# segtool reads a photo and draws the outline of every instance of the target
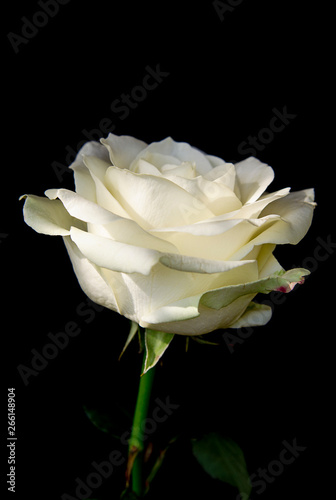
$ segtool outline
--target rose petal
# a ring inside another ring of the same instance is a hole
[[[84,158],[86,155],[95,157],[106,163],[109,162],[108,152],[107,152],[105,147],[99,143],[94,141],[89,141],[79,151],[74,162],[68,167],[73,170],[76,189],[77,193],[87,199],[96,202],[96,196],[95,187],[90,175],[84,163]]]
[[[159,171],[167,164],[178,166],[181,164],[181,160],[176,157],[165,154],[152,152],[150,149],[146,148],[144,151],[140,152],[135,160],[131,163],[130,170],[137,172],[137,168],[138,162],[142,159],[150,163],[156,167]]]
[[[45,194],[51,199],[59,198],[70,215],[90,224],[88,228],[88,232],[99,236],[103,236],[120,242],[132,245],[136,242],[136,246],[158,250],[165,252],[177,252],[177,248],[172,244],[153,235],[145,231],[133,220],[122,218],[116,215],[96,204],[85,199],[73,192],[66,189],[49,189]]]
[[[206,157],[210,163],[213,168],[213,169],[219,166],[226,165],[233,165],[230,163],[225,162],[222,158],[214,155],[205,154]]]
[[[259,249],[258,258],[257,256],[259,271],[259,279],[265,278],[275,273],[284,272],[283,268],[277,260],[272,253],[277,246],[273,244],[264,244],[259,247],[257,246],[253,247],[256,249]],[[251,258],[249,253],[247,258]]]
[[[187,308],[189,316],[186,315],[186,306],[185,302],[173,304],[172,307],[166,306],[161,310],[155,312],[151,315],[146,316],[141,319],[139,325],[145,328],[154,328],[165,332],[183,335],[199,335],[208,333],[221,328],[227,328],[239,318],[255,295],[246,295],[238,298],[234,301],[228,307],[224,307],[219,310],[214,310],[206,307],[199,302],[199,297],[195,298],[195,305],[190,304]]]
[[[214,167],[212,171],[208,172],[204,177],[205,180],[219,182],[225,185],[233,192],[235,187],[236,181],[236,169],[232,163],[225,163]]]
[[[119,216],[125,218],[129,218],[129,215],[127,213],[118,202],[112,195],[107,188],[104,183],[107,169],[110,165],[94,157],[86,156],[83,160],[90,174],[95,186],[96,196],[95,200],[97,204]]]
[[[131,245],[135,244],[140,247],[154,249],[166,253],[178,253],[178,249],[173,244],[154,235],[149,233],[140,227],[135,221],[128,219],[124,219],[118,218],[118,219],[110,223],[102,225],[95,224],[91,224],[88,231],[99,236],[103,236],[114,240]]]
[[[141,158],[140,158],[135,165],[135,167],[132,171],[136,173],[142,174],[146,174],[155,175],[159,177],[163,177],[159,169],[151,163]]]
[[[218,179],[217,181],[209,181],[201,176],[191,179],[183,177],[175,176],[173,172],[165,175],[170,180],[181,187],[199,201],[200,206],[204,205],[216,215],[234,211],[241,208],[242,204],[233,191]]]
[[[269,241],[276,243],[286,243],[297,244],[306,234],[311,224],[313,214],[316,204],[314,201],[314,189],[306,189],[300,191],[291,193],[285,198],[274,201],[270,204],[261,212],[260,217],[264,217],[273,214],[278,214],[281,218],[274,228],[274,231],[278,231],[283,229],[283,233],[280,238],[276,238],[278,241]]]
[[[304,236],[307,232],[312,222],[313,212],[316,205],[312,200],[314,199],[314,190],[309,189],[289,194],[284,198],[271,202],[259,215],[264,218],[275,218],[275,222],[268,226],[262,226],[260,234],[255,235],[255,237],[231,256],[232,260],[238,260],[245,257],[251,250],[254,245],[258,245],[266,243],[281,244],[297,244]],[[277,216],[272,214],[278,214]]]
[[[303,276],[310,274],[306,269],[298,268],[282,273],[275,273],[268,277],[251,282],[246,282],[246,283],[223,288],[208,292],[203,295],[201,299],[202,304],[210,308],[218,310],[229,305],[239,297],[243,295],[262,293],[268,293],[273,290],[277,290],[282,287],[288,288],[291,283],[297,283],[301,281]]]
[[[221,234],[229,230],[238,224],[245,222],[245,219],[232,219],[221,221],[211,219],[208,221],[201,221],[194,224],[184,225],[171,227],[159,228],[155,228],[150,230],[150,232],[155,234],[162,235],[163,238],[166,233],[186,233],[191,235],[200,236],[213,236]],[[246,221],[247,222],[253,224],[254,226],[258,226],[261,224],[257,218],[255,224],[253,220],[251,221]]]
[[[140,273],[145,275],[149,275],[153,267],[158,263],[160,255],[158,251],[125,244],[80,230],[72,226],[70,233],[71,238],[85,257],[95,264],[102,267],[115,271],[125,273]]]
[[[256,262],[248,262],[232,263],[225,273],[207,274],[178,271],[161,265],[157,266],[151,274],[149,282],[148,277],[138,274],[123,274],[125,288],[129,291],[132,300],[131,305],[139,321],[147,321],[152,323],[175,320],[180,320],[198,316],[198,306],[201,296],[210,289],[215,289],[221,286],[241,283],[245,280],[255,281],[258,275]],[[127,308],[130,301],[124,300]]]
[[[159,252],[153,249],[127,244],[80,230],[73,226],[70,230],[70,236],[84,255],[97,265],[101,266],[114,271],[129,273],[137,272],[146,275],[148,275],[153,267],[160,262],[165,266],[180,271],[194,273],[208,274],[223,273],[244,265],[253,264],[253,262],[247,261],[231,262],[233,261],[219,261],[208,259],[202,259],[189,256]]]
[[[274,179],[274,170],[266,164],[259,161],[257,158],[251,157],[235,164],[238,195],[242,203],[251,203],[255,201],[260,197],[267,187]]]
[[[141,226],[147,229],[172,225],[178,225],[183,223],[183,214],[188,211],[190,215],[190,222],[194,222],[214,215],[207,207],[198,205],[196,200],[191,195],[175,184],[163,177],[159,177],[145,174],[137,174],[124,169],[124,170],[114,167],[110,167],[107,171],[105,184],[113,195],[133,220],[137,221]],[[149,204],[147,200],[151,200]]]
[[[194,179],[197,173],[196,171],[196,167],[195,163],[188,162],[184,161],[179,165],[166,164],[161,168],[161,172],[166,178],[171,179],[181,178],[188,179]]]
[[[65,237],[64,242],[74,269],[76,276],[81,287],[84,292],[92,301],[119,313],[120,311],[115,295],[112,288],[103,278],[99,269],[82,254],[75,243],[69,237]]]
[[[160,257],[160,262],[170,268],[181,271],[195,273],[208,274],[223,273],[244,265],[251,264],[255,262],[246,260],[242,261],[226,261],[188,256],[179,254],[165,254]]]
[[[182,142],[176,142],[170,137],[168,137],[162,141],[150,143],[145,150],[140,152],[135,160],[136,162],[139,157],[146,158],[146,154],[151,153],[151,154],[155,153],[176,158],[180,160],[180,162],[186,161],[195,163],[198,173],[204,175],[212,169],[212,165],[202,152],[186,143]],[[164,163],[174,163],[169,160]]]
[[[108,152],[104,146],[100,142],[94,141],[89,141],[84,144],[80,149],[77,154],[75,161],[68,167],[74,170],[78,167],[84,166],[84,157],[87,156],[95,157],[101,160],[106,163],[110,164]]]
[[[223,214],[215,218],[214,220],[243,219],[253,219],[258,218],[265,207],[274,201],[278,199],[283,198],[289,194],[291,188],[285,188],[270,194],[264,195],[256,201],[248,204],[243,205],[240,209],[226,214]]]
[[[242,315],[234,323],[229,326],[229,328],[243,328],[257,326],[262,326],[268,323],[272,316],[272,308],[268,305],[251,302]]]
[[[241,248],[245,248],[245,255],[253,249],[253,245],[249,245],[250,240],[262,230],[274,224],[279,216],[267,216],[262,219],[244,220],[211,221],[202,223],[179,227],[155,229],[151,230],[150,233],[160,237],[173,244],[179,251],[179,253],[196,257],[220,260],[242,260],[230,257],[241,251]]]
[[[167,323],[175,323],[178,321],[185,321],[190,319],[199,317],[198,305],[200,296],[195,297],[189,297],[163,306],[147,314],[142,315],[140,318],[140,327],[149,328],[150,326]]]
[[[74,192],[70,191],[71,190],[60,188],[62,189],[50,189],[44,192],[48,198],[52,200],[59,198],[63,204],[68,213],[72,216],[83,221],[99,224],[106,224],[120,218],[116,215],[93,202],[88,200]]]
[[[125,135],[119,136],[110,133],[106,139],[101,139],[101,143],[107,148],[112,164],[122,169],[126,168],[127,169],[130,165],[139,152],[145,149],[147,145],[146,143],[140,140],[130,136]]]
[[[23,210],[25,223],[38,232],[49,235],[58,235],[65,236],[70,234],[70,227],[76,225],[80,227],[84,227],[81,223],[69,215],[60,200],[50,200],[46,198],[33,195],[24,195],[19,198],[21,199],[25,199],[25,202]]]
[[[90,174],[92,174],[102,182],[104,182],[105,176],[107,169],[111,166],[111,162],[110,161],[106,161],[102,159],[95,156],[87,155],[83,155],[83,163],[88,170],[89,170]]]

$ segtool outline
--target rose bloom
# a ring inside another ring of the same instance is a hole
[[[133,137],[110,134],[106,140],[85,143],[70,167],[74,173],[76,192],[65,189],[50,189],[45,192],[46,197],[25,194],[24,221],[39,233],[62,236],[81,288],[91,300],[121,314],[145,328],[185,335],[199,335],[221,328],[234,328],[266,324],[271,316],[271,307],[251,302],[256,295],[276,290],[288,292],[310,272],[303,269],[284,270],[272,254],[277,244],[297,244],[303,237],[311,224],[315,204],[313,188],[291,193],[289,187],[270,193],[264,191],[274,178],[273,169],[252,156],[235,164],[204,153],[186,143],[176,142],[170,137],[149,145]]]

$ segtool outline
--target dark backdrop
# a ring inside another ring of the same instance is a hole
[[[322,491],[329,492],[327,452],[331,437],[330,424],[331,357],[333,338],[333,292],[329,289],[335,241],[333,195],[332,135],[328,133],[334,114],[332,109],[328,17],[327,7],[308,7],[306,3],[277,1],[169,2],[83,2],[72,0],[61,5],[54,2],[18,2],[8,7],[4,32],[2,149],[7,153],[2,161],[1,254],[3,366],[5,371],[2,399],[6,399],[7,387],[16,387],[17,461],[16,493],[8,498],[60,499],[63,493],[75,496],[75,478],[87,479],[94,461],[102,462],[114,448],[126,456],[126,447],[92,426],[82,408],[105,406],[117,416],[116,401],[132,410],[137,390],[140,359],[135,342],[119,362],[118,358],[127,334],[128,322],[111,311],[93,308],[79,288],[61,239],[38,235],[24,224],[19,196],[27,192],[42,195],[45,189],[55,187],[73,188],[72,175],[65,170],[82,141],[106,135],[107,130],[153,142],[169,136],[234,162],[253,154],[275,168],[274,190],[289,186],[294,190],[315,186],[318,206],[309,233],[299,245],[279,248],[276,254],[285,268],[307,266],[312,272],[306,283],[274,308],[272,320],[230,348],[222,331],[210,337],[220,343],[219,347],[190,343],[187,354],[183,337],[175,338],[157,371],[153,396],[180,406],[156,431],[158,443],[176,435],[195,437],[209,430],[218,430],[236,440],[244,451],[250,474],[258,474],[280,456],[285,441],[306,449],[282,473],[252,491],[252,499],[305,498],[308,493],[323,499]],[[207,477],[190,454],[187,440],[182,438],[180,452],[170,454],[148,498],[184,498],[198,494],[215,499],[237,499],[237,491]],[[31,367],[32,351],[41,353],[53,333],[64,332],[72,321],[80,331],[45,367],[23,379],[17,366]],[[123,467],[119,467],[90,497],[100,500],[117,497],[123,482]],[[269,133],[272,119],[278,112],[287,117],[284,129]],[[149,71],[157,73],[157,87],[143,91],[142,83]],[[130,424],[122,419],[120,426],[127,432]],[[7,435],[4,421],[3,444]]]

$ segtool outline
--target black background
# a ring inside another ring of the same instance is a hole
[[[127,334],[128,322],[111,311],[93,311],[81,316],[77,309],[86,299],[76,280],[61,239],[39,235],[23,223],[20,195],[27,193],[42,195],[45,189],[56,187],[73,188],[72,175],[62,172],[57,176],[52,164],[66,165],[66,154],[84,140],[83,130],[97,129],[103,118],[109,118],[115,126],[114,133],[131,135],[149,143],[171,136],[232,162],[244,159],[238,145],[270,124],[274,111],[285,108],[296,117],[256,156],[275,168],[274,190],[291,185],[292,191],[315,186],[317,206],[310,231],[299,245],[282,247],[275,253],[284,267],[312,265],[312,276],[275,308],[271,321],[229,352],[221,332],[211,336],[220,346],[202,346],[190,341],[189,351],[185,354],[185,339],[176,336],[157,371],[153,395],[179,405],[179,409],[157,430],[158,443],[176,434],[193,437],[215,429],[236,440],[243,449],[250,475],[279,457],[284,440],[307,447],[261,495],[252,490],[252,499],[304,498],[308,495],[326,499],[330,493],[328,450],[331,445],[330,417],[333,296],[330,292],[332,253],[322,261],[313,256],[320,241],[336,241],[332,205],[334,194],[333,137],[328,133],[333,123],[329,25],[326,7],[308,6],[305,2],[243,1],[225,14],[222,21],[211,2],[116,2],[71,0],[15,52],[7,36],[9,32],[21,35],[24,15],[30,21],[41,8],[37,2],[18,2],[8,7],[4,31],[2,141],[6,157],[2,159],[1,256],[3,365],[5,372],[2,400],[6,401],[7,387],[16,387],[17,461],[17,492],[8,498],[60,499],[65,492],[75,497],[75,478],[85,479],[92,470],[92,462],[105,460],[114,448],[126,455],[127,448],[94,428],[83,412],[83,405],[112,406],[116,400],[133,409],[141,360],[134,342],[119,362],[118,358]],[[185,438],[176,452],[170,453],[148,499],[192,497],[197,494],[215,499],[237,499],[237,491],[209,478],[192,457]],[[18,365],[30,366],[33,348],[40,352],[49,341],[46,334],[62,332],[69,320],[77,323],[81,331],[63,351],[25,385],[17,369]],[[124,117],[110,109],[112,102],[141,84],[147,69],[158,67],[169,75]],[[117,498],[124,481],[122,466],[91,495],[99,500]],[[5,419],[1,430],[3,450],[7,436]],[[3,491],[8,494],[4,479]]]

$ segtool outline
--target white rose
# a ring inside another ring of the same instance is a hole
[[[313,188],[291,193],[289,187],[269,194],[264,191],[275,177],[272,168],[252,157],[233,165],[217,157],[208,155],[185,143],[179,143],[169,138],[149,145],[135,138],[110,134],[106,140],[86,143],[71,166],[74,172],[76,192],[65,189],[51,189],[44,192],[48,198],[25,194],[24,216],[26,223],[40,233],[62,236],[81,288],[93,301],[121,314],[143,327],[170,333],[189,335],[199,335],[221,328],[263,325],[271,318],[271,308],[251,302],[257,293],[268,293],[273,290],[288,292],[310,272],[303,269],[296,269],[285,272],[273,255],[276,244],[298,244],[310,226],[315,205]]]

